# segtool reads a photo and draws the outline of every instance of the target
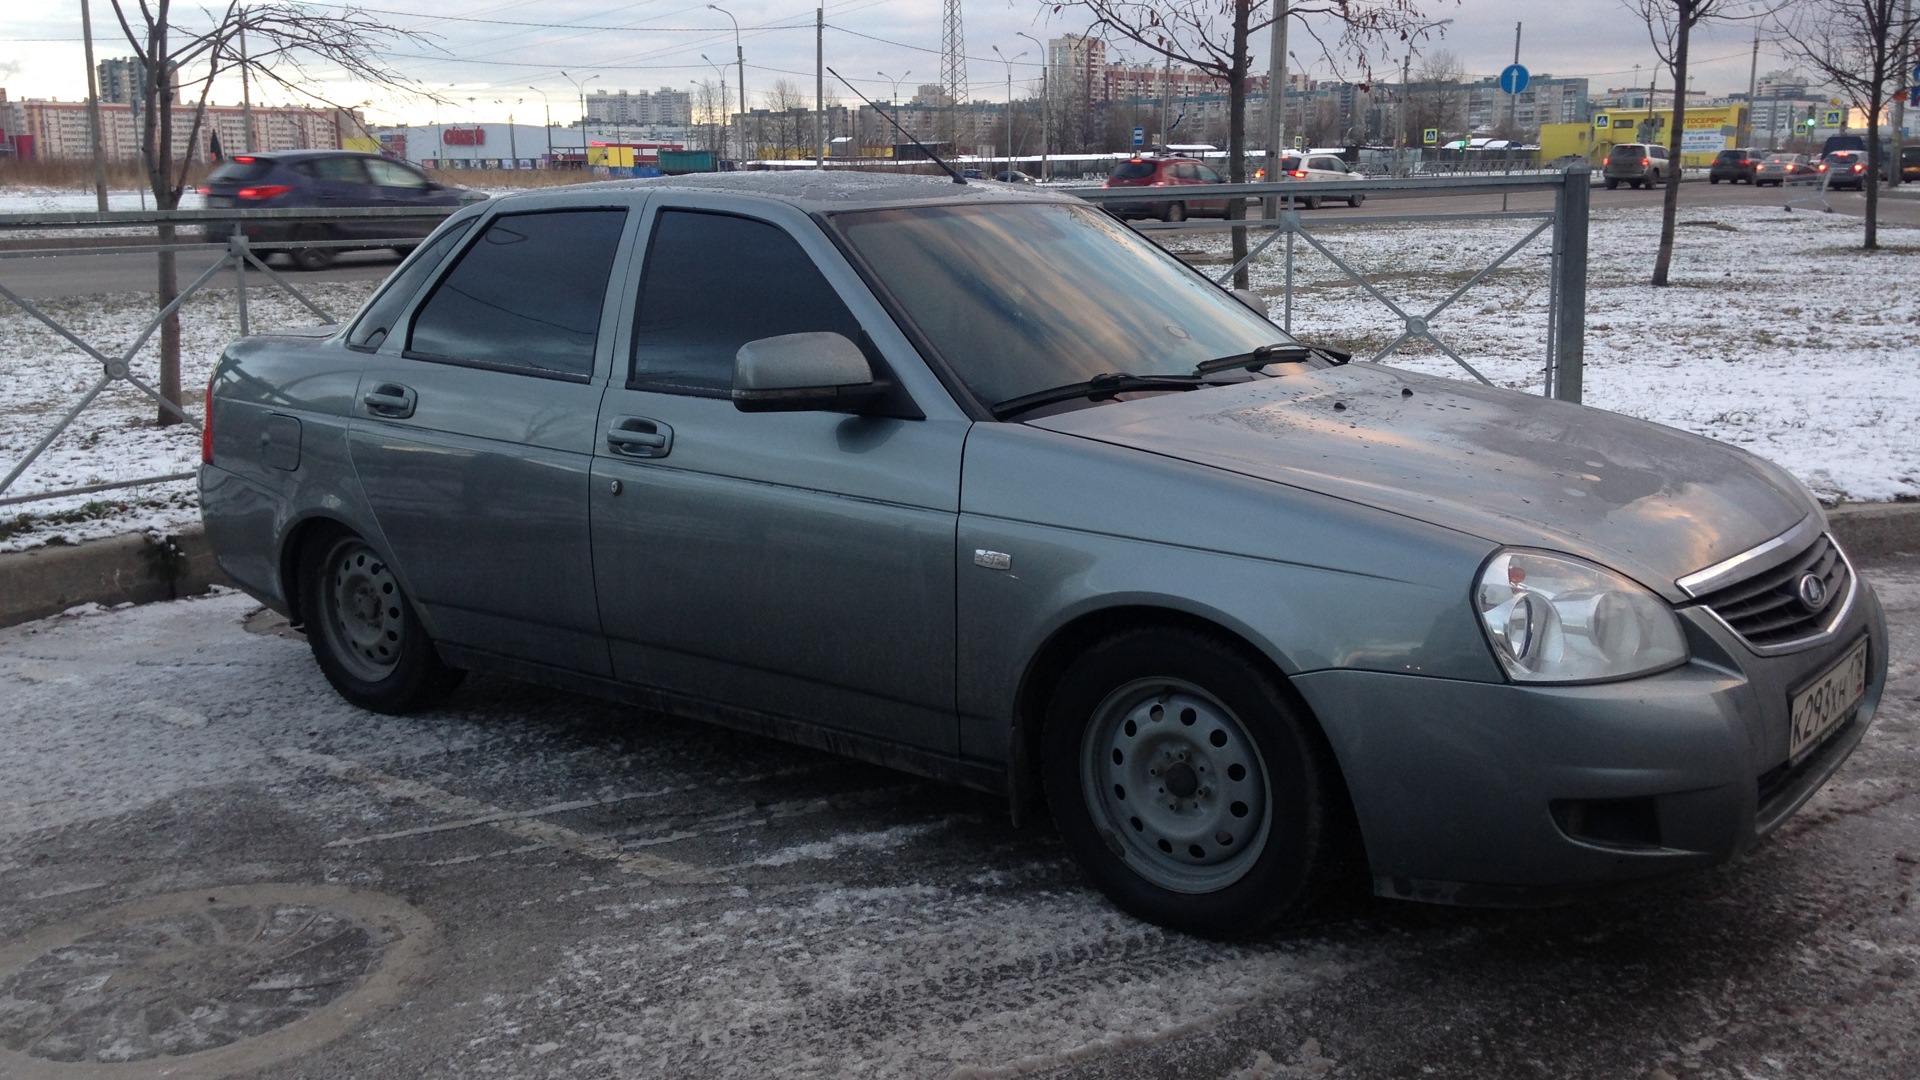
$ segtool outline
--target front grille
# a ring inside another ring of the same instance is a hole
[[[1761,647],[1779,645],[1814,636],[1830,628],[1831,621],[1841,612],[1852,583],[1850,570],[1838,547],[1823,533],[1799,556],[1784,564],[1702,596],[1699,601],[1750,644]],[[1800,597],[1800,581],[1809,572],[1824,582],[1827,601],[1818,608],[1809,608]]]

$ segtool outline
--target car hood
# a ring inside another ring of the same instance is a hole
[[[1425,521],[1499,544],[1548,548],[1593,558],[1676,600],[1683,598],[1674,581],[1772,539],[1819,510],[1803,486],[1777,467],[1737,448],[1622,415],[1459,380],[1431,377],[1370,364],[1352,364],[1180,394],[1163,394],[1036,419],[1031,425],[1282,483]]]

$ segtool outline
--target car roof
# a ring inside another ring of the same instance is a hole
[[[561,204],[604,200],[609,192],[708,193],[755,197],[788,204],[809,213],[903,206],[1047,201],[1086,205],[1075,197],[989,181],[972,181],[958,185],[948,176],[908,175],[842,170],[808,170],[732,172],[614,181],[514,193],[491,199],[487,205],[508,209],[523,203]]]

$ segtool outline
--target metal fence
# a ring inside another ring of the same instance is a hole
[[[1203,198],[1244,197],[1250,210],[1263,211],[1260,217],[1235,220],[1133,223],[1141,232],[1217,232],[1243,228],[1249,233],[1248,255],[1215,276],[1224,285],[1241,269],[1280,242],[1284,276],[1281,327],[1292,332],[1296,249],[1300,243],[1322,256],[1398,320],[1402,332],[1370,359],[1380,361],[1411,341],[1427,341],[1475,379],[1493,384],[1438,334],[1438,323],[1468,291],[1545,235],[1550,257],[1547,334],[1543,343],[1543,384],[1546,395],[1576,403],[1582,395],[1591,174],[1578,167],[1561,172],[1505,177],[1446,177],[1208,185]],[[1336,229],[1395,223],[1467,224],[1499,220],[1531,221],[1537,224],[1442,300],[1424,310],[1409,310],[1341,255],[1322,233]],[[1358,195],[1373,205],[1421,195],[1497,195],[1502,196],[1502,209],[1469,212],[1343,214],[1310,221],[1300,211],[1302,201],[1339,201]],[[1192,186],[1068,189],[1074,194],[1096,204],[1189,202],[1201,197]],[[1510,196],[1530,192],[1550,192],[1553,206],[1543,210],[1508,210]]]
[[[1492,383],[1441,336],[1443,317],[1475,286],[1545,235],[1551,257],[1547,334],[1543,346],[1544,393],[1563,400],[1580,401],[1584,343],[1590,173],[1578,168],[1564,172],[1498,177],[1439,177],[1302,183],[1292,182],[1208,186],[1207,199],[1244,198],[1261,216],[1244,220],[1133,223],[1141,232],[1249,230],[1249,255],[1216,275],[1221,284],[1279,243],[1284,276],[1279,323],[1290,331],[1293,323],[1295,254],[1301,244],[1325,258],[1397,319],[1401,332],[1370,359],[1381,360],[1413,340],[1431,343],[1472,377]],[[304,248],[363,248],[414,244],[419,238],[278,241],[255,247],[240,232],[236,221],[332,222],[371,218],[419,218],[433,212],[415,208],[360,208],[328,210],[214,210],[0,215],[0,300],[13,304],[101,365],[101,372],[88,389],[0,479],[0,506],[190,479],[190,471],[16,495],[6,492],[102,393],[116,382],[126,383],[197,429],[201,421],[169,401],[134,369],[134,359],[169,315],[228,272],[233,273],[239,336],[249,334],[248,290],[268,285],[282,289],[327,325],[338,319],[265,263],[261,246],[276,251]],[[152,316],[128,347],[113,351],[92,345],[7,284],[10,275],[32,265],[28,260],[64,255],[139,255],[217,250],[221,255]],[[1372,224],[1415,223],[1460,227],[1503,219],[1535,224],[1521,237],[1439,302],[1421,309],[1395,300],[1340,254],[1324,233]],[[1502,209],[1464,212],[1346,214],[1308,220],[1297,204],[1308,196],[1341,200],[1357,193],[1375,205],[1418,196],[1502,196]],[[155,229],[165,224],[196,232],[223,225],[232,229],[224,246],[188,241],[70,246],[71,238],[48,239],[44,246],[17,248],[22,231]],[[1196,198],[1191,188],[1065,189],[1092,203],[1181,201]],[[1545,210],[1506,210],[1510,195],[1550,192],[1553,206]],[[264,282],[249,282],[249,268],[266,276]]]
[[[305,248],[357,249],[418,244],[420,236],[345,240],[291,239],[256,248],[240,230],[239,220],[302,223],[336,222],[341,220],[446,216],[458,208],[391,208],[137,211],[0,215],[0,300],[12,304],[100,364],[102,372],[82,395],[0,479],[0,507],[194,478],[191,471],[71,487],[21,495],[7,495],[9,489],[101,394],[118,381],[132,387],[197,430],[201,421],[164,396],[134,368],[134,359],[167,318],[229,270],[234,276],[239,337],[250,333],[248,269],[256,270],[327,324],[338,322],[336,316],[308,297],[262,259],[262,254]],[[31,270],[31,260],[60,256],[148,255],[216,251],[221,255],[148,320],[129,346],[114,352],[95,346],[7,284],[9,276]],[[197,238],[169,243],[115,242],[75,244],[72,230],[160,232],[165,225],[196,236],[209,230],[231,229],[223,247]],[[56,237],[20,237],[20,233],[67,233]]]

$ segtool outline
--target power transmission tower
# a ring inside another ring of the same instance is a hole
[[[942,63],[942,88],[945,98],[942,122],[940,126],[940,139],[951,146],[949,153],[957,153],[962,137],[970,140],[971,132],[962,130],[958,114],[959,108],[968,96],[965,47],[960,0],[944,0],[943,56]]]

